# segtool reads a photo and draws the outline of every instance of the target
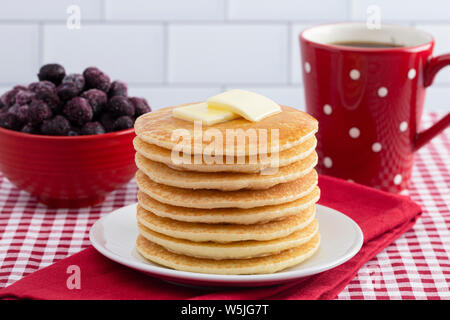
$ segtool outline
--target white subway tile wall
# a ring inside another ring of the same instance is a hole
[[[217,94],[222,91],[220,86],[211,87],[189,86],[179,87],[181,86],[162,86],[158,87],[133,87],[129,88],[129,95],[134,96],[146,97],[154,110],[163,106],[176,105],[191,102],[200,102],[205,100],[205,97],[209,97]]]
[[[61,21],[66,20],[68,15],[67,10],[72,5],[78,5],[82,11],[82,19],[87,20],[100,20],[103,16],[103,5],[102,0],[37,0],[1,0],[0,17],[1,22],[6,21],[35,22]]]
[[[248,20],[252,21],[256,20],[273,21],[292,21],[305,20],[307,21],[329,19],[334,20],[344,20],[348,18],[348,12],[347,1],[325,0],[316,1],[306,0],[229,0],[227,17],[231,20]]]
[[[220,21],[224,20],[225,14],[224,6],[225,2],[221,0],[109,0],[105,2],[106,20],[111,21],[119,20],[132,21],[146,21],[150,20],[157,21]]]
[[[248,84],[255,83],[288,84],[287,73],[287,59],[285,59],[288,50],[287,27],[280,25],[263,25],[219,24],[206,26],[202,25],[190,25],[182,24],[169,26],[168,33],[168,83],[212,83],[216,84],[231,83]]]
[[[0,81],[6,84],[13,83],[11,84],[25,82],[36,77],[36,70],[38,70],[40,64],[39,49],[39,30],[38,26],[32,25],[0,24],[0,38],[3,43],[0,47],[0,55],[1,59],[0,68]]]
[[[199,101],[226,89],[243,88],[255,91],[268,96],[280,103],[304,109],[304,97],[300,64],[298,37],[299,32],[309,26],[322,23],[353,20],[365,21],[369,13],[367,9],[371,5],[377,5],[381,13],[381,21],[399,23],[418,27],[432,33],[436,39],[436,53],[450,52],[450,1],[446,0],[323,0],[319,1],[303,0],[78,0],[0,0],[0,59],[0,94],[16,83],[28,83],[34,81],[40,65],[50,62],[58,62],[64,65],[68,72],[82,72],[85,67],[93,65],[99,66],[114,79],[120,79],[130,83],[130,95],[145,96],[154,108],[192,101]],[[438,74],[434,85],[427,91],[426,110],[450,111],[450,68]],[[81,29],[68,29],[66,25],[72,4],[80,7]]]
[[[445,21],[449,24],[449,0],[443,0],[394,0],[351,0],[351,18],[357,20],[365,20],[367,9],[370,5],[375,5],[380,8],[382,19],[389,21],[409,22],[432,21]]]
[[[80,30],[70,30],[64,25],[44,25],[43,30],[43,64],[55,61],[60,63],[71,73],[76,72],[80,73],[88,66],[97,66],[104,71],[113,79],[121,79],[131,84],[154,83],[158,84],[164,82],[164,63],[165,57],[164,40],[164,27],[157,25],[117,25],[91,24],[85,23]]]

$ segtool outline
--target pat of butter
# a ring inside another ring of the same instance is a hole
[[[224,110],[233,112],[240,115],[246,119],[253,122],[259,121],[268,116],[281,112],[280,106],[270,99],[257,93],[238,89],[234,89],[217,95],[207,99],[206,103],[210,109]]]
[[[239,117],[239,115],[227,110],[221,110],[208,108],[208,106],[204,101],[203,103],[193,104],[185,106],[180,107],[173,109],[173,116],[177,118],[189,121],[202,121],[203,124],[210,125],[216,124],[222,122],[228,121]]]

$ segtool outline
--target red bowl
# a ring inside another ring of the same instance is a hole
[[[70,208],[89,206],[103,201],[107,193],[111,192],[129,181],[134,175],[137,169],[134,160],[135,151],[132,142],[135,134],[133,129],[99,135],[69,137],[36,135],[23,133],[0,128],[0,170],[13,184],[37,197],[38,200],[50,206]]]

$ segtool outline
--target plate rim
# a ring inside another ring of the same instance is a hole
[[[140,261],[127,258],[115,253],[101,245],[94,237],[94,232],[101,224],[105,220],[113,214],[118,214],[117,211],[127,210],[127,208],[136,207],[138,203],[135,203],[116,209],[105,215],[96,221],[89,230],[89,239],[92,246],[101,254],[107,258],[120,264],[154,276],[160,276],[166,278],[187,280],[197,282],[234,283],[260,283],[264,286],[264,282],[281,282],[298,279],[320,273],[334,268],[346,262],[355,256],[360,250],[363,244],[364,240],[363,232],[357,223],[352,219],[343,213],[335,209],[319,204],[316,205],[330,210],[330,213],[341,216],[352,226],[356,234],[356,238],[348,250],[339,258],[319,268],[315,267],[311,267],[301,270],[295,270],[266,274],[244,275],[229,275],[201,273],[177,270],[157,265],[150,265]]]

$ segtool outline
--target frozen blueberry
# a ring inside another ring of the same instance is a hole
[[[59,113],[61,106],[61,101],[57,94],[55,85],[51,82],[47,81],[39,81],[41,82],[36,82],[29,85],[28,89],[35,93],[35,98],[36,98],[45,102],[53,113]]]
[[[16,91],[13,95],[12,90],[11,90],[4,92],[0,97],[0,104],[2,108],[6,108],[6,109],[13,105],[15,103],[15,99]]]
[[[9,112],[15,114],[19,119],[22,124],[29,122],[29,106],[27,105],[18,105],[16,104],[9,109]]]
[[[135,116],[136,118],[143,114],[150,112],[151,112],[151,108],[148,103],[146,99],[137,97],[132,97],[128,99],[131,101],[135,108]]]
[[[76,131],[70,130],[67,134],[67,136],[79,136],[79,133]]]
[[[45,102],[40,100],[35,99],[30,103],[28,112],[29,114],[29,121],[32,125],[36,125],[41,123],[44,120],[48,119],[52,117],[52,112],[50,108]]]
[[[81,133],[81,128],[77,126],[75,126],[72,124],[71,123],[71,127],[67,135],[70,136],[79,136]]]
[[[85,79],[87,88],[91,88],[98,89],[107,93],[110,87],[110,79],[107,75],[97,68],[95,67],[88,67],[88,68],[84,70],[83,74]]]
[[[1,101],[0,103],[0,114],[3,113],[8,112],[9,108],[9,107],[2,105]]]
[[[100,90],[96,89],[91,89],[82,93],[81,97],[87,99],[93,110],[94,116],[96,116],[100,114],[103,110],[106,105],[107,100],[107,96],[106,93]]]
[[[29,83],[28,90],[29,90],[35,93],[37,93],[40,91],[55,91],[56,87],[53,83],[45,80],[44,81],[34,82],[30,84]]]
[[[82,126],[86,123],[91,121],[93,117],[93,111],[87,99],[80,97],[75,97],[66,103],[63,110],[63,113],[67,118],[69,120],[76,125]]]
[[[27,87],[22,85],[17,85],[13,87],[13,89],[18,91],[23,90],[27,90]]]
[[[61,112],[62,104],[63,106],[62,102],[57,95],[52,95],[43,99],[43,100],[50,108],[54,115],[55,114],[59,114]]]
[[[35,93],[31,92],[33,91],[25,90],[21,90],[16,94],[15,99],[15,104],[22,105],[24,105],[30,103],[35,96]]]
[[[0,98],[0,113],[3,113],[8,111],[9,107],[4,104],[3,103]]]
[[[39,132],[39,128],[30,124],[26,124],[20,131],[24,133],[34,134],[38,134]]]
[[[81,129],[81,134],[86,135],[93,135],[104,134],[105,132],[105,130],[103,126],[102,126],[100,122],[87,122]]]
[[[116,131],[128,129],[133,127],[134,122],[133,118],[132,118],[128,116],[121,116],[115,120],[113,127],[113,130]]]
[[[121,96],[114,96],[108,101],[107,108],[108,112],[112,114],[113,116],[118,117],[123,115],[128,116],[134,116],[135,112],[134,106],[128,98]]]
[[[128,87],[126,83],[122,81],[118,80],[112,82],[110,88],[108,92],[108,96],[110,97],[117,96],[122,96],[127,97],[128,93]]]
[[[5,113],[0,114],[0,127],[2,127],[6,129],[15,130],[20,130],[22,124],[19,118],[14,114],[9,112],[5,112]]]
[[[40,68],[38,75],[39,80],[41,81],[46,80],[58,85],[60,84],[65,75],[65,71],[64,67],[58,64],[46,64]]]
[[[67,135],[71,128],[69,121],[64,117],[60,115],[58,115],[53,118],[49,120],[45,120],[42,124],[40,128],[41,132],[46,135],[51,135],[62,136]]]
[[[102,113],[100,117],[100,122],[103,126],[104,127],[106,132],[110,132],[113,131],[115,119],[112,115],[106,112],[107,113]]]
[[[1,101],[3,105],[9,107],[13,106],[16,102],[16,97],[17,93],[21,91],[26,90],[26,88],[22,86],[15,86],[14,88],[10,90],[5,92],[0,98]]]
[[[54,95],[49,95],[40,99],[41,100],[46,103],[54,115],[55,114],[60,113],[62,105],[62,103],[58,96],[56,94]]]
[[[65,76],[63,80],[62,81],[63,84],[67,84],[70,83],[74,85],[77,89],[79,93],[80,92],[84,89],[85,85],[85,78],[80,74],[70,74],[66,76]]]
[[[78,95],[80,91],[73,83],[63,83],[57,87],[56,91],[59,98],[64,101],[70,100]]]

